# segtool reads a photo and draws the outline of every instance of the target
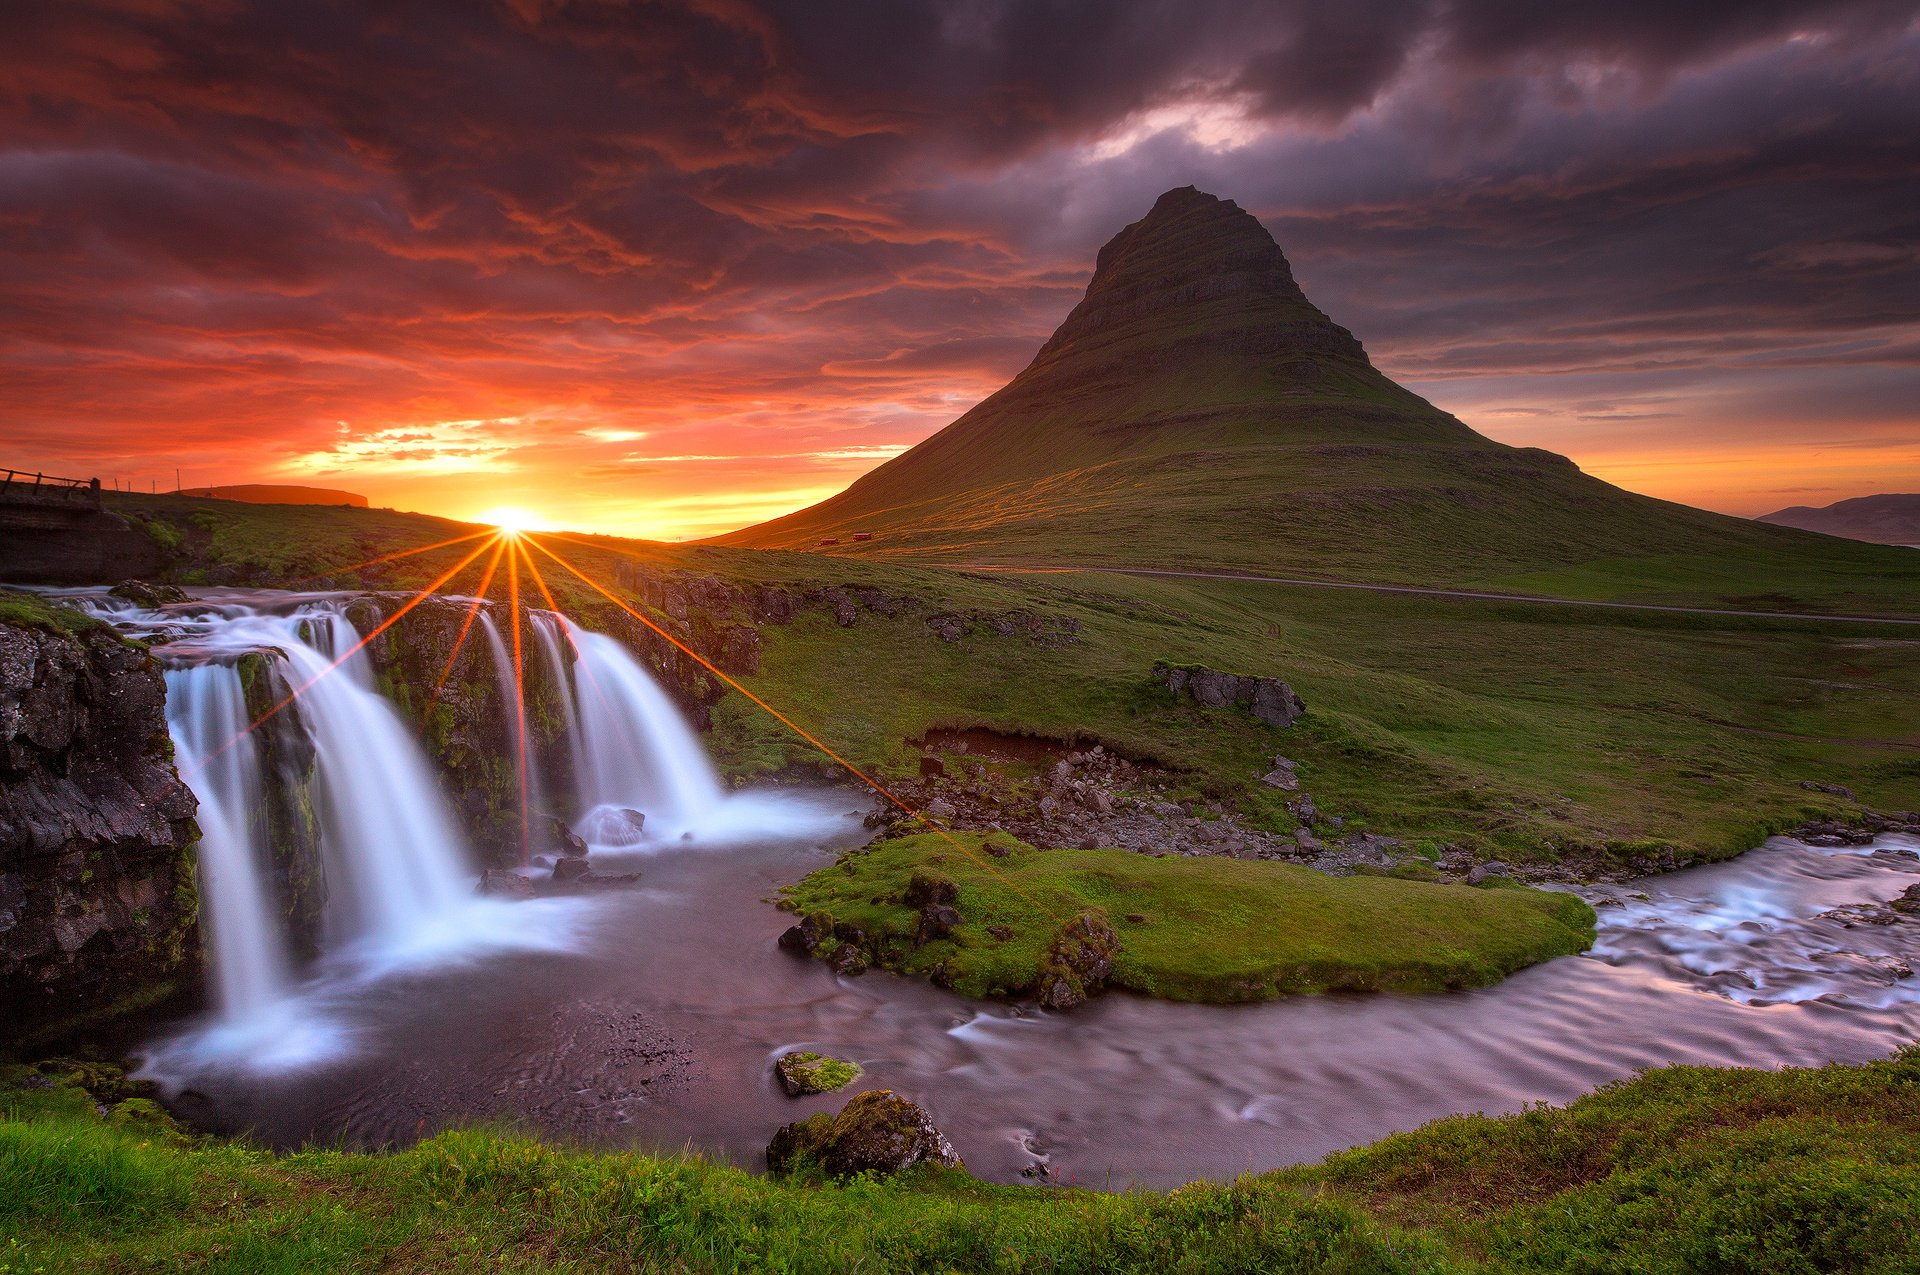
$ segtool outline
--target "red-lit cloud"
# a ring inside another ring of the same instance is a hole
[[[1627,486],[1746,513],[1813,494],[1920,488],[1920,171],[1920,37],[1913,4],[1539,5],[1513,0],[1193,3],[568,3],[348,5],[125,0],[13,10],[0,82],[0,463],[150,482],[295,481],[346,487],[383,502],[464,516],[509,503],[568,524],[643,535],[702,535],[818,499],[945,423],[1018,370],[1080,294],[1096,247],[1167,187],[1194,182],[1261,214],[1319,304],[1363,338],[1381,366],[1495,437],[1556,448]]]

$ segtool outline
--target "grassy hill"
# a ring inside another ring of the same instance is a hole
[[[1797,533],[1628,493],[1584,474],[1563,456],[1491,441],[1378,373],[1354,337],[1315,308],[1296,285],[1282,252],[1255,218],[1229,203],[1189,188],[1169,192],[1103,248],[1085,298],[1018,377],[935,436],[871,472],[838,496],[780,519],[715,538],[713,544],[811,550],[833,537],[832,554],[897,560],[1226,569],[1412,584],[1551,591],[1565,596],[1911,612],[1920,606],[1920,557]]]

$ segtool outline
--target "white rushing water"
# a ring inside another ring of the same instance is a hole
[[[563,617],[556,617],[574,659],[571,678],[576,747],[572,765],[583,818],[578,827],[589,843],[616,844],[631,842],[617,811],[634,808],[645,814],[648,839],[666,839],[711,827],[726,800],[719,778],[691,726],[668,696],[622,644],[608,636],[585,630]]]
[[[262,785],[258,742],[249,734],[244,688],[235,667],[210,664],[167,671],[165,675],[176,761],[199,797],[198,883],[205,905],[201,918],[219,1014],[232,1025],[257,1015],[286,993],[292,980],[284,936],[277,923],[265,874],[266,861],[258,798]]]

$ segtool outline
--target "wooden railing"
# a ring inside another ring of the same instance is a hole
[[[103,508],[101,480],[97,477],[89,479],[67,478],[4,468],[0,468],[0,503],[66,503],[81,504],[97,509]]]

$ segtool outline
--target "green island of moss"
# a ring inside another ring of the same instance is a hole
[[[859,1064],[811,1051],[787,1053],[776,1061],[775,1070],[782,1087],[789,1096],[796,1097],[832,1092],[846,1086],[863,1073]]]
[[[1486,889],[1377,876],[1334,877],[1297,865],[1214,857],[1158,858],[1117,850],[1038,850],[1006,835],[959,832],[896,838],[853,853],[786,888],[782,905],[803,915],[859,929],[870,961],[910,976],[933,977],[965,996],[1017,996],[1036,985],[1047,951],[1065,919],[1093,910],[1103,913],[1121,940],[1109,985],[1172,1000],[1227,1003],[1330,990],[1430,991],[1490,984],[1524,966],[1586,949],[1594,939],[1595,913],[1574,895],[1520,887]],[[908,891],[915,875],[953,882],[960,921],[947,936],[917,942],[918,916]],[[842,939],[829,937],[815,953],[831,959]]]
[[[1536,1107],[1511,1117],[1455,1116],[1309,1166],[1157,1193],[995,1186],[950,1169],[921,1168],[887,1180],[776,1180],[696,1158],[584,1151],[486,1131],[446,1132],[405,1151],[365,1155],[316,1148],[286,1155],[181,1133],[140,1099],[88,1091],[88,1075],[0,1068],[0,1270],[268,1272],[410,1270],[909,1272],[1329,1272],[1360,1275],[1551,1275],[1627,1270],[1653,1275],[1714,1271],[1892,1274],[1920,1267],[1920,1048],[1869,1065],[1773,1070],[1671,1067],[1605,1088],[1564,1108]]]

